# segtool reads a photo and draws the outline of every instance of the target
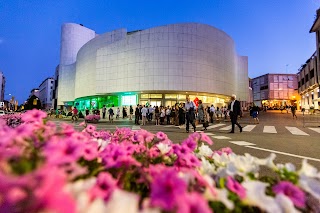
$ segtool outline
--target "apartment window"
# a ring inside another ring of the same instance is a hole
[[[298,81],[298,88],[300,88],[300,81]]]
[[[314,76],[314,70],[313,68],[310,72],[310,78],[311,80]]]
[[[314,92],[312,92],[311,95],[311,99],[314,100]]]
[[[268,85],[260,87],[260,90],[263,90],[268,89]]]
[[[53,88],[51,85],[50,89],[52,90]]]
[[[301,85],[304,85],[304,78],[302,78],[301,81]]]
[[[305,77],[305,82],[308,82],[309,78],[308,79],[308,74],[306,74]]]

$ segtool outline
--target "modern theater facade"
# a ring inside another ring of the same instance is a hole
[[[248,76],[248,57],[236,54],[235,44],[232,38],[224,32],[214,27],[205,24],[191,23],[173,24],[129,32],[125,29],[120,29],[102,34],[97,34],[92,30],[78,24],[67,23],[62,25],[58,88],[58,106],[78,106],[82,110],[86,108],[100,108],[104,105],[111,106],[124,106],[140,104],[162,105],[171,106],[178,102],[184,102],[188,94],[192,100],[197,99],[208,105],[223,106],[229,101],[229,97],[233,94],[237,94],[237,98],[241,101],[247,101],[249,89]]]

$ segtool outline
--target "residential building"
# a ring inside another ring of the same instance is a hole
[[[268,74],[263,75],[252,79],[252,83],[253,97],[254,104],[260,107],[264,106],[278,108],[281,106],[290,106],[288,105],[298,104],[299,97],[298,94],[298,82],[296,74]]]
[[[308,109],[312,108],[316,109],[320,109],[320,61],[319,57],[320,51],[320,10],[318,8],[316,18],[309,32],[316,34],[316,50],[314,54],[300,67],[298,72],[299,84],[299,94],[301,95],[301,99],[300,106],[303,108]]]
[[[124,106],[140,104],[162,105],[171,106],[178,102],[185,102],[187,94],[192,100],[199,99],[207,105],[223,106],[227,104],[232,94],[236,94],[239,101],[248,101],[248,56],[239,56],[236,52],[234,40],[227,34],[221,30],[209,25],[194,23],[171,24],[143,30],[138,30],[129,32],[125,29],[119,29],[99,35],[94,31],[81,25],[72,23],[67,23],[62,25],[59,71],[58,103],[59,107],[76,105],[82,110],[86,108],[100,108],[104,105],[111,106]]]
[[[52,108],[52,98],[54,82],[54,78],[50,77],[51,78],[47,78],[40,84],[39,89],[39,96],[38,96],[40,100],[42,108],[44,109],[48,109]]]
[[[317,63],[317,52],[316,52],[299,68],[298,77],[298,90],[301,97],[301,102],[300,100],[299,104],[301,108],[309,109],[311,108],[320,109],[320,93],[318,79],[317,81],[318,76],[317,72],[318,68]]]

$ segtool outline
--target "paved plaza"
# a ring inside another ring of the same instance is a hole
[[[298,119],[292,119],[291,113],[283,112],[281,115],[280,111],[269,111],[259,113],[260,124],[254,124],[252,120],[246,112],[244,116],[239,122],[244,128],[241,134],[236,126],[235,134],[230,134],[231,123],[228,121],[217,121],[210,125],[206,133],[211,137],[214,142],[213,149],[218,149],[229,146],[235,153],[240,154],[249,153],[260,158],[268,156],[272,152],[277,154],[276,162],[281,163],[292,162],[299,168],[301,164],[301,159],[306,158],[313,165],[320,169],[320,124],[314,123],[309,124],[303,128],[303,119],[302,114],[298,114]],[[168,135],[170,139],[176,143],[180,142],[188,136],[184,126],[164,125],[157,126],[150,123],[144,126],[138,125],[134,125],[134,121],[120,119],[111,124],[106,120],[102,120],[96,125],[98,129],[103,129],[112,131],[117,128],[124,127],[130,128],[133,130],[145,129],[151,132],[163,131]],[[77,123],[72,123],[70,119],[51,119],[57,123],[66,122],[71,124],[80,131],[83,127],[77,126],[81,122],[81,118]],[[197,131],[201,131],[203,125],[198,125]]]

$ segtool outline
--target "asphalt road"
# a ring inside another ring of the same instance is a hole
[[[204,132],[208,133],[214,142],[213,149],[218,149],[229,146],[235,153],[240,154],[248,153],[259,158],[267,157],[272,152],[276,153],[277,157],[275,163],[282,163],[291,162],[295,164],[299,169],[303,158],[308,159],[308,162],[316,167],[320,170],[320,123],[310,123],[303,127],[303,115],[298,113],[298,119],[293,119],[291,114],[284,111],[281,114],[280,111],[269,111],[267,112],[262,112],[258,115],[260,120],[259,124],[253,124],[253,120],[247,114],[238,122],[245,128],[241,134],[237,126],[234,134],[228,134],[231,123],[228,121],[216,121]],[[113,130],[117,127],[128,127],[134,129],[145,129],[154,133],[160,131],[165,132],[172,141],[179,142],[186,138],[188,135],[183,127],[177,127],[170,125],[157,126],[153,124],[148,124],[144,126],[134,125],[134,121],[125,120],[121,119],[116,121],[112,124],[106,120],[102,120],[97,125],[97,129],[102,129]],[[71,123],[70,119],[51,119],[57,123],[66,122]],[[73,124],[77,130],[82,128],[78,126],[79,122]],[[202,129],[199,125],[198,131]]]

